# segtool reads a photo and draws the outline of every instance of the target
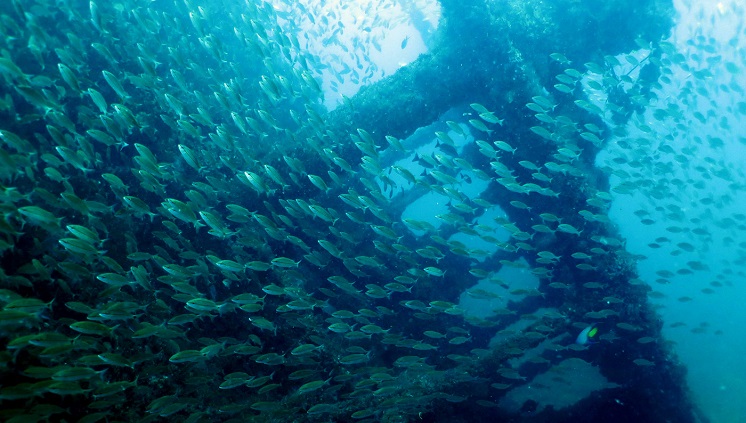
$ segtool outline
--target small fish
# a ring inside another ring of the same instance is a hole
[[[296,262],[289,258],[283,257],[277,257],[273,259],[272,258],[271,262],[274,266],[282,268],[288,268],[297,267],[300,262],[300,261]]]
[[[423,269],[426,273],[433,276],[440,277],[444,276],[445,272],[435,267],[427,267]]]
[[[193,362],[205,360],[204,354],[198,350],[184,350],[170,356],[169,361],[173,363]]]
[[[63,79],[73,90],[82,95],[78,79],[70,68],[63,63],[59,63],[58,66],[59,71]]]
[[[315,351],[320,348],[316,345],[310,344],[303,344],[291,350],[291,355],[296,356],[300,356],[309,354]]]
[[[481,121],[474,119],[470,119],[468,122],[476,129],[480,131],[485,132],[490,135],[493,131],[486,127],[486,125]]]
[[[559,53],[552,53],[549,57],[563,65],[565,64],[569,64],[571,63],[563,54]]]
[[[307,176],[310,181],[318,188],[323,191],[327,191],[330,189],[329,188],[325,182],[321,177],[315,175],[309,174]]]
[[[316,390],[320,388],[325,384],[327,383],[327,381],[321,380],[317,380],[315,381],[309,382],[299,387],[298,392],[299,393],[303,394],[311,392]]]
[[[121,99],[125,99],[129,97],[126,91],[121,84],[117,77],[112,73],[103,69],[102,74],[106,82],[115,92]]]
[[[574,342],[579,345],[588,345],[592,343],[591,339],[598,333],[598,329],[594,323],[581,331]]]
[[[407,34],[401,43],[401,49],[405,49],[407,45],[410,38]]]

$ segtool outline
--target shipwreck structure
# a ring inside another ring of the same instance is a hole
[[[365,88],[326,117],[342,141],[358,128],[366,128],[382,146],[385,134],[404,139],[422,126],[430,125],[449,109],[477,101],[506,120],[496,131],[499,138],[508,139],[517,152],[502,158],[520,172],[519,160],[548,163],[556,152],[556,143],[538,138],[529,128],[537,123],[524,105],[534,96],[546,94],[556,82],[555,76],[571,65],[584,71],[583,64],[589,62],[603,63],[603,58],[640,49],[640,39],[650,44],[651,58],[659,54],[655,41],[665,38],[673,26],[673,4],[667,0],[648,0],[636,2],[546,1],[515,0],[505,1],[442,1],[442,24],[433,38],[431,50],[389,77]],[[564,178],[559,199],[511,192],[493,180],[484,195],[503,208],[519,227],[540,223],[535,210],[561,210],[563,216],[578,216],[574,222],[585,227],[579,235],[557,233],[540,240],[546,249],[564,254],[555,268],[554,278],[576,285],[569,293],[543,289],[548,295],[509,305],[517,314],[484,331],[492,334],[518,319],[518,315],[549,306],[559,308],[574,322],[581,322],[604,295],[624,298],[624,313],[603,322],[610,328],[618,321],[636,326],[634,336],[595,346],[584,353],[616,387],[601,391],[559,412],[549,407],[535,414],[530,403],[518,414],[485,414],[483,410],[459,410],[460,404],[439,405],[453,407],[443,415],[470,415],[469,421],[591,422],[595,421],[686,422],[705,421],[691,402],[685,380],[685,370],[664,342],[636,343],[634,339],[644,336],[660,338],[661,321],[646,299],[646,285],[628,283],[636,277],[634,258],[625,252],[623,244],[610,246],[608,255],[595,261],[593,273],[575,268],[569,254],[598,243],[591,238],[614,239],[617,235],[612,224],[584,223],[578,214],[595,191],[609,191],[608,177],[594,166],[595,155],[604,145],[585,142],[574,165],[584,173]],[[658,71],[652,59],[642,66],[638,92],[614,92],[616,103],[628,106],[628,114],[617,110],[612,119],[619,125],[625,124],[635,107],[629,99],[657,79]],[[555,92],[556,113],[604,127],[602,139],[608,139],[613,131],[596,116],[573,105],[574,96]],[[413,188],[391,199],[390,215],[399,215],[426,188]],[[510,356],[498,348],[481,363],[483,377],[491,379],[498,363]],[[452,301],[475,280],[453,278],[447,284]],[[581,286],[593,280],[606,286],[602,294],[585,292]],[[536,206],[534,212],[509,206],[514,199]],[[538,341],[514,339],[511,344],[527,348],[537,345]],[[572,64],[553,61],[549,55],[558,52],[570,59]],[[653,366],[634,364],[637,357],[652,357]],[[515,253],[499,252],[487,261],[494,263]],[[449,262],[449,268],[463,266],[463,275],[469,271],[465,262]],[[427,421],[438,421],[438,410],[422,417]],[[389,152],[381,160],[390,163],[400,158]],[[527,365],[525,377],[540,371]],[[478,161],[480,156],[471,146],[470,157]],[[346,154],[360,156],[353,145]],[[482,169],[489,169],[488,161],[482,156]],[[559,325],[556,333],[573,329]]]

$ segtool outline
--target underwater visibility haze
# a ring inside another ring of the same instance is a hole
[[[737,1],[604,0],[215,0],[9,0],[0,2],[0,263],[0,422],[746,422],[742,299],[746,243],[746,189],[745,10]]]

